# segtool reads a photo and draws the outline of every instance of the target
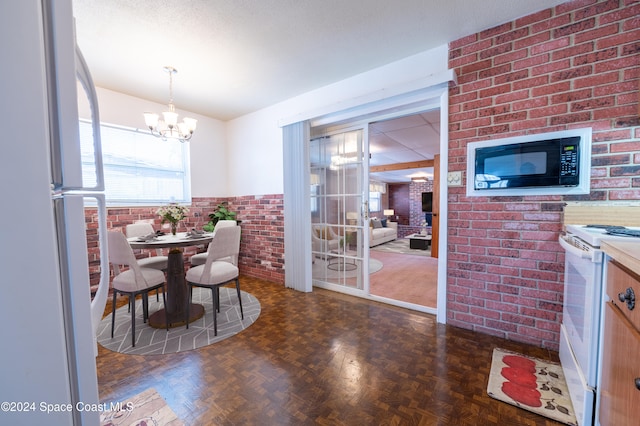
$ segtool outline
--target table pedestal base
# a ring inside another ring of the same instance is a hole
[[[185,310],[188,298],[188,289],[185,280],[185,275],[182,248],[172,248],[168,254],[167,286],[166,303],[165,308],[154,313],[149,316],[149,326],[156,328],[165,328],[168,321],[169,328],[173,328],[185,325]],[[191,303],[189,313],[189,324],[205,315],[203,305]],[[165,321],[165,310],[167,313],[167,318]]]
[[[165,315],[165,308],[155,312],[149,316],[148,323],[151,327],[161,329],[166,328]],[[167,320],[169,324],[169,329],[186,325],[183,310],[179,312],[175,312],[172,314],[168,314]],[[189,323],[196,321],[204,315],[204,309],[203,305],[191,303],[189,313]]]

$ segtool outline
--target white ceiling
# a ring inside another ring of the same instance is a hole
[[[410,162],[433,159],[435,154],[440,153],[440,110],[434,110],[423,113],[380,122],[372,123],[369,128],[370,166],[376,166]],[[370,173],[370,178],[376,180],[389,183],[396,182],[410,182],[412,177],[422,177],[433,178],[433,168],[417,168],[393,171]]]
[[[164,104],[169,103],[168,76],[163,70],[163,66],[173,66],[179,71],[174,77],[174,100],[176,108],[223,120],[229,120],[312,90],[558,4],[567,0],[191,0],[73,0],[77,40],[97,86]],[[432,159],[439,146],[439,118],[438,111],[371,125],[371,165],[379,165]],[[409,181],[412,175],[433,173],[429,168],[383,173],[373,177],[388,182]]]
[[[567,0],[216,0],[73,0],[77,39],[97,86],[165,104],[168,100],[168,77],[162,68],[168,64],[179,70],[173,81],[176,108],[223,120],[231,119],[326,85],[432,48],[562,2]]]

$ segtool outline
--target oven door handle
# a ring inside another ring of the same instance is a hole
[[[593,255],[590,251],[586,251],[574,246],[570,244],[560,235],[559,240],[560,245],[566,250],[566,252],[581,258],[594,260]]]

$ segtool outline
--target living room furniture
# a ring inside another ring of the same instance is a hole
[[[369,241],[369,247],[371,247],[391,241],[395,240],[397,237],[397,222],[384,221],[376,218],[370,219],[370,223],[369,230],[370,228]]]
[[[350,259],[345,257],[346,254],[354,255],[354,252],[349,253],[342,248],[331,252],[328,257],[327,268],[334,271],[352,271],[357,269],[356,260],[352,258]]]
[[[407,237],[410,241],[410,249],[414,249],[427,250],[430,246],[430,244],[432,239],[432,235],[412,234]]]
[[[237,226],[229,226],[216,230],[207,251],[207,258],[205,264],[190,268],[187,272],[186,276],[186,280],[189,290],[193,287],[208,288],[212,290],[214,330],[214,335],[217,336],[217,313],[220,309],[219,292],[219,287],[228,283],[234,281],[240,306],[241,318],[244,319],[243,312],[239,280],[239,268],[231,262],[221,259],[237,257],[239,253],[241,228]],[[186,309],[185,316],[186,328],[189,327],[187,318],[191,304],[191,290],[189,293],[189,299],[185,305]]]
[[[117,293],[128,295],[131,315],[131,324],[132,346],[135,347],[135,299],[137,295],[142,294],[143,316],[145,322],[149,318],[148,305],[148,293],[155,289],[163,288],[163,302],[166,307],[166,302],[164,289],[165,275],[161,270],[140,266],[124,234],[119,231],[108,231],[108,253],[109,261],[114,267],[114,277],[112,282],[113,290],[112,318],[111,337],[114,335]],[[123,272],[119,271],[122,264],[130,268]],[[167,331],[168,323],[165,319]]]
[[[320,253],[326,253],[333,250],[338,250],[340,246],[340,237],[333,231],[331,226],[322,224],[312,224],[312,251]]]

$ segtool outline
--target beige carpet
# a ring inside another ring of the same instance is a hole
[[[560,364],[526,356],[517,353],[495,348],[493,354],[491,370],[488,382],[487,392],[489,396],[504,402],[569,425],[577,425],[577,421],[575,416],[567,387]]]
[[[108,402],[104,404],[109,408],[100,415],[101,426],[117,426],[121,425],[132,426],[149,426],[153,425],[174,426],[181,426],[185,423],[178,419],[176,415],[166,403],[164,399],[152,388],[121,402]]]
[[[424,256],[415,256],[404,254],[383,252],[371,250],[370,257],[380,261],[384,264],[384,268],[375,274],[370,275],[370,292],[374,295],[405,302],[433,308],[437,307],[437,289],[438,259]]]

